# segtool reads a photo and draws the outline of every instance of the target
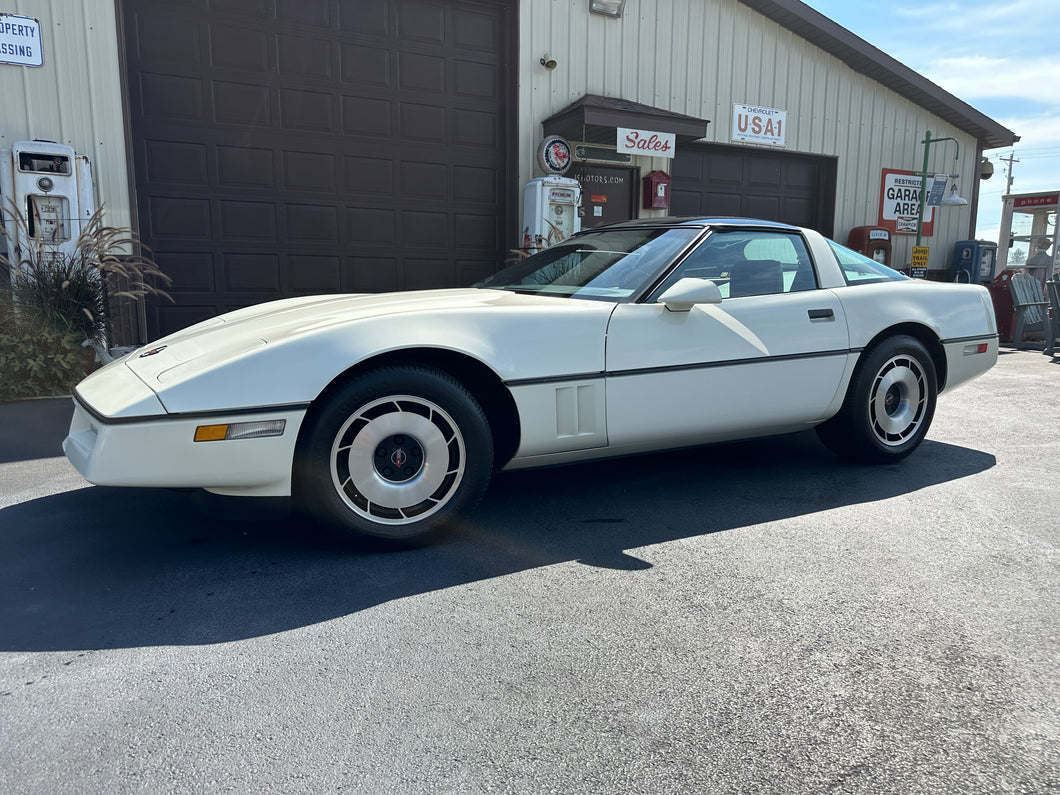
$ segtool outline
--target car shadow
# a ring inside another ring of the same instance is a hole
[[[66,435],[74,410],[74,405],[70,396],[62,396],[19,401],[0,405],[0,464],[63,456],[62,442]]]
[[[387,553],[357,551],[326,539],[299,518],[234,520],[201,514],[188,494],[154,489],[85,488],[16,505],[0,511],[0,651],[62,651],[228,642],[308,626],[407,597],[567,561],[631,572],[651,566],[625,550],[796,517],[845,506],[874,502],[976,474],[995,465],[992,454],[931,441],[900,465],[873,467],[846,464],[823,449],[812,433],[559,468],[498,474],[481,507],[440,541],[421,549]]]

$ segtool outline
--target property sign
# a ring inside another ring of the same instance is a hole
[[[735,103],[733,115],[732,140],[779,146],[786,146],[786,110],[753,106]]]
[[[0,63],[5,63],[26,66],[39,67],[43,65],[43,51],[40,21],[32,18],[0,13]]]
[[[635,155],[650,156],[668,158],[673,158],[675,153],[676,135],[671,133],[658,132],[654,131],[623,128],[617,128],[617,152]]]
[[[893,234],[916,234],[921,184],[921,175],[910,170],[882,169],[880,208],[878,226],[888,229]],[[934,208],[929,206],[925,208],[921,236],[929,236],[933,235]]]

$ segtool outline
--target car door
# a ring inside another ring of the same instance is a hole
[[[761,229],[716,230],[656,289],[645,303],[619,305],[611,317],[606,344],[606,393],[608,436],[610,446],[669,447],[789,431],[823,418],[837,395],[851,356],[843,307],[832,291],[819,289],[805,242],[798,232]],[[721,288],[722,302],[697,304],[686,311],[675,311],[654,300],[678,279],[710,278]]]

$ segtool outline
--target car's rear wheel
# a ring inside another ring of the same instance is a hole
[[[313,514],[344,535],[396,545],[420,544],[438,533],[456,515],[475,506],[486,489],[492,472],[493,446],[489,425],[481,408],[464,386],[439,370],[409,366],[379,369],[360,375],[331,395],[311,416],[307,433],[300,447],[297,480],[300,502]]]
[[[937,397],[937,384],[934,366],[930,355],[923,345],[913,337],[902,335],[886,339],[867,353],[855,372],[842,408],[837,415],[817,428],[818,436],[833,451],[845,457],[869,463],[886,463],[900,460],[914,451],[924,439],[932,421]]]

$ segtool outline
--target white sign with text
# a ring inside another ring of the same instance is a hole
[[[735,104],[733,114],[732,140],[779,146],[786,146],[787,120],[787,110]]]
[[[32,18],[7,14],[0,14],[0,63],[38,67],[43,65],[43,52],[41,28],[39,21]]]
[[[673,158],[675,153],[676,135],[671,133],[624,128],[617,128],[617,152],[635,155]]]

